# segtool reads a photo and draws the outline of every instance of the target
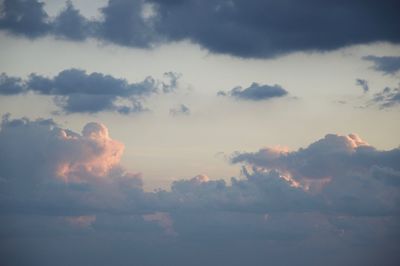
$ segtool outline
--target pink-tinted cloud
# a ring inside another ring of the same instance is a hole
[[[59,134],[59,139],[63,144],[72,148],[75,152],[72,154],[64,154],[64,156],[60,156],[60,162],[58,162],[57,175],[66,182],[79,182],[84,181],[88,178],[99,178],[106,177],[111,169],[118,166],[124,149],[124,144],[110,138],[108,130],[103,124],[93,123],[88,123],[84,128],[81,135],[70,135],[64,130],[60,129]]]

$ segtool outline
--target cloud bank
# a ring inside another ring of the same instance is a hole
[[[383,41],[399,44],[400,36],[396,25],[400,24],[397,12],[399,5],[397,0],[373,1],[338,1],[332,0],[321,3],[315,0],[291,1],[229,0],[216,0],[201,2],[193,0],[184,1],[134,0],[111,0],[100,10],[102,17],[98,19],[88,19],[83,17],[70,1],[66,6],[55,18],[50,18],[43,8],[44,4],[37,0],[3,0],[2,5],[2,15],[0,19],[0,28],[14,34],[35,38],[50,34],[57,37],[77,41],[82,41],[89,37],[123,46],[149,48],[165,43],[188,40],[201,46],[212,52],[232,55],[240,57],[267,58],[298,51],[328,51],[352,45]]]
[[[229,182],[223,179],[212,180],[204,174],[172,182],[170,190],[144,191],[142,187],[143,180],[140,174],[129,172],[119,164],[125,146],[111,137],[106,126],[98,123],[86,123],[81,134],[62,128],[50,119],[13,119],[5,115],[0,130],[0,234],[4,248],[0,250],[0,255],[8,265],[79,265],[85,263],[100,265],[124,265],[133,261],[141,265],[242,265],[246,262],[256,265],[265,265],[266,260],[272,265],[305,265],[316,264],[337,265],[341,263],[356,265],[372,265],[380,261],[388,265],[396,265],[399,259],[400,171],[400,148],[384,151],[378,150],[354,134],[343,136],[331,134],[295,152],[282,147],[262,149],[256,152],[234,153],[232,163],[242,165],[242,178],[233,177]]]
[[[124,114],[134,113],[146,111],[147,109],[143,107],[142,102],[145,98],[158,93],[166,93],[174,91],[177,86],[177,81],[180,75],[172,72],[165,73],[165,76],[168,81],[161,81],[149,76],[139,83],[130,83],[124,79],[116,78],[112,76],[95,72],[88,74],[86,71],[72,68],[62,71],[52,78],[47,77],[33,73],[29,75],[28,79],[24,80],[14,77],[10,77],[3,73],[0,76],[0,95],[14,95],[29,92],[45,95],[52,96],[55,104],[65,113],[95,113],[103,111],[114,111]]]

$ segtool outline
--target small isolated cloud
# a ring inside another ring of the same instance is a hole
[[[370,55],[362,58],[365,60],[373,62],[373,69],[384,73],[385,74],[396,74],[400,69],[400,56],[382,56],[382,57]]]
[[[250,86],[244,89],[241,87],[236,87],[227,92],[223,91],[219,91],[217,95],[222,96],[228,96],[233,97],[239,100],[260,101],[287,96],[288,92],[280,86],[275,84],[276,85],[263,85],[253,82]]]
[[[96,72],[88,74],[86,71],[72,68],[62,71],[52,78],[47,77],[33,73],[29,75],[28,79],[24,80],[14,77],[10,77],[3,73],[0,77],[0,94],[7,95],[24,93],[30,91],[39,94],[52,96],[55,104],[65,113],[95,113],[105,111],[115,111],[124,114],[143,112],[147,110],[142,103],[146,98],[154,94],[171,92],[175,90],[177,85],[178,74],[169,71],[165,76],[166,80],[164,81],[157,80],[149,76],[142,81],[137,83],[129,83],[127,80]]]
[[[364,93],[366,93],[370,90],[369,89],[368,81],[364,79],[356,79],[356,85],[361,87],[362,88]]]
[[[190,115],[190,108],[183,104],[181,104],[178,106],[170,109],[169,113],[171,114],[169,115],[175,116],[186,115]]]
[[[400,104],[400,88],[394,88],[386,87],[386,88],[382,90],[382,91],[375,94],[371,101],[373,104],[377,104],[379,107],[384,108],[388,108],[392,107],[397,106]]]

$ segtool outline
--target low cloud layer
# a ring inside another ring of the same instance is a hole
[[[146,111],[147,109],[143,107],[142,102],[145,98],[158,93],[166,93],[174,91],[176,88],[179,75],[171,72],[165,73],[166,81],[157,80],[149,76],[141,82],[137,83],[130,83],[126,80],[95,72],[88,74],[86,71],[78,69],[69,69],[61,72],[53,78],[47,77],[33,73],[29,75],[28,79],[24,80],[14,77],[10,77],[3,73],[0,76],[0,95],[15,95],[28,92],[32,92],[38,94],[52,96],[55,104],[65,113],[95,113],[103,111],[115,111],[124,114],[134,113]]]
[[[260,101],[287,96],[288,92],[279,85],[262,85],[254,82],[248,87],[243,89],[242,87],[236,87],[227,92],[223,91],[219,91],[218,94],[220,96],[228,96],[233,97],[239,100]]]
[[[216,0],[201,2],[193,0],[186,1],[132,0],[110,0],[100,10],[102,17],[98,19],[87,19],[69,2],[57,16],[52,18],[45,12],[43,3],[36,0],[3,0],[2,5],[2,15],[0,19],[0,28],[12,33],[30,38],[35,38],[51,34],[57,37],[77,41],[82,41],[89,37],[124,46],[150,48],[163,43],[187,40],[198,44],[212,52],[232,55],[242,57],[267,58],[298,51],[329,51],[350,45],[384,41],[399,44],[400,38],[396,25],[400,24],[397,12],[399,6],[398,1],[392,0],[380,1],[377,5],[376,1],[326,1],[322,4],[316,0],[294,1],[266,1],[254,0],[250,1],[234,0],[228,1]]]
[[[384,73],[385,74],[393,74],[397,73],[400,69],[400,57],[398,56],[382,56],[382,57],[370,55],[362,58],[365,60],[373,62],[373,69]]]
[[[99,265],[124,265],[132,260],[141,265],[242,265],[246,262],[256,265],[264,265],[267,260],[272,265],[309,265],[315,263],[334,266],[342,263],[354,265],[370,265],[380,261],[388,265],[397,265],[399,257],[400,173],[400,152],[398,148],[386,151],[377,150],[356,135],[342,136],[330,134],[306,147],[295,151],[290,151],[286,148],[265,148],[253,153],[235,153],[231,162],[242,165],[242,177],[233,177],[229,182],[222,179],[213,180],[203,174],[173,182],[170,189],[147,192],[142,189],[143,178],[123,168],[120,163],[124,145],[111,137],[107,126],[97,123],[87,123],[80,134],[60,127],[52,120],[12,119],[5,115],[0,128],[0,233],[4,247],[0,253],[7,265],[66,265],[87,263]],[[198,260],[192,261],[195,254],[201,254]],[[157,249],[157,256],[151,255]]]

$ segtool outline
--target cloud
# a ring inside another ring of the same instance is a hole
[[[371,101],[374,104],[378,104],[382,109],[386,108],[390,108],[396,106],[400,103],[400,90],[399,88],[395,88],[393,89],[389,87],[384,88],[382,91],[375,94]]]
[[[371,146],[354,134],[343,136],[328,134],[322,139],[313,143],[306,148],[291,152],[285,149],[264,148],[254,153],[238,153],[232,157],[232,163],[244,163],[263,171],[276,171],[291,183],[310,192],[324,195],[327,204],[324,208],[331,208],[337,211],[350,212],[354,215],[358,213],[373,214],[392,212],[398,213],[399,209],[392,204],[399,199],[390,198],[388,191],[398,191],[394,186],[387,187],[383,181],[376,177],[376,169],[382,169],[378,175],[389,176],[387,181],[400,177],[395,177],[400,169],[398,162],[400,158],[400,149],[395,149],[388,151],[380,151]]]
[[[40,119],[33,121],[25,118],[11,120],[7,115],[2,120],[0,135],[0,174],[2,185],[1,192],[3,199],[1,204],[4,211],[35,212],[44,212],[48,214],[60,212],[65,214],[74,213],[78,214],[83,211],[89,216],[94,210],[103,209],[117,208],[118,204],[127,204],[129,197],[139,197],[142,192],[142,183],[140,175],[128,172],[120,164],[120,159],[124,149],[123,144],[110,138],[108,130],[104,125],[96,123],[88,123],[80,134],[58,127],[54,121]],[[132,195],[128,195],[125,191],[130,191]]]
[[[25,87],[23,82],[20,78],[14,77],[10,77],[4,73],[0,73],[0,95],[14,95],[19,94],[25,92]]]
[[[47,21],[49,18],[43,7],[44,3],[34,0],[4,0],[1,4],[0,29],[6,29],[13,33],[18,35],[22,35],[26,36],[30,38],[34,38],[45,35],[47,33],[48,33],[51,27]]]
[[[381,57],[370,55],[368,56],[363,57],[364,60],[370,61],[374,63],[373,69],[384,73],[385,74],[393,74],[397,73],[400,69],[400,57],[398,56],[383,56]]]
[[[146,1],[139,1],[114,0],[110,1],[109,0],[107,5],[101,9],[103,16],[103,20],[97,22],[98,31],[96,32],[96,36],[107,41],[125,46],[131,46],[135,47],[148,48],[152,46],[156,39],[156,36],[151,27],[142,16],[143,3]]]
[[[52,28],[52,32],[57,36],[66,39],[77,41],[82,41],[84,40],[93,34],[94,27],[93,22],[89,21],[81,15],[79,10],[75,8],[70,0],[66,2],[66,6],[54,19],[51,26]]]
[[[144,191],[141,176],[127,171],[119,164],[125,146],[111,137],[108,127],[99,123],[86,123],[81,133],[62,128],[51,119],[14,119],[4,116],[0,130],[0,234],[5,248],[0,250],[1,258],[9,265],[31,264],[35,265],[77,265],[84,263],[100,265],[125,265],[128,260],[141,265],[242,265],[247,262],[253,265],[264,265],[267,260],[273,265],[309,265],[315,263],[334,266],[343,263],[354,265],[368,265],[369,261],[385,261],[385,265],[397,265],[400,229],[398,221],[400,196],[400,152],[399,148],[386,151],[377,150],[356,135],[342,136],[330,134],[306,147],[295,151],[280,147],[263,149],[254,153],[237,153],[231,158],[234,163],[242,164],[242,176],[230,180],[212,179],[204,174],[174,181],[169,190]],[[193,262],[193,256],[200,253],[199,259]],[[158,256],[152,256],[155,249]]]
[[[356,85],[361,87],[362,88],[364,93],[368,92],[369,90],[369,88],[368,81],[363,79],[356,79]]]
[[[93,37],[99,40],[130,47],[151,48],[164,43],[188,40],[201,46],[214,53],[219,53],[248,58],[269,58],[293,52],[304,51],[329,51],[351,45],[363,44],[381,41],[400,43],[400,37],[396,26],[400,23],[397,13],[398,2],[394,0],[381,1],[378,5],[374,0],[345,2],[329,1],[323,4],[314,0],[297,1],[293,0],[283,2],[254,0],[250,1],[234,0],[227,1],[215,0],[200,3],[194,0],[183,1],[137,0],[110,0],[101,10],[102,18],[89,20],[82,17],[69,1],[65,8],[57,18],[50,18],[43,9],[44,4],[36,0],[4,0],[1,22],[0,27],[8,32],[33,38],[51,34],[72,40],[82,40],[88,37]]]
[[[0,77],[0,94],[6,95],[23,93],[30,91],[39,94],[52,96],[55,103],[64,113],[95,113],[103,111],[114,111],[125,114],[142,112],[148,110],[141,104],[145,98],[158,93],[168,93],[174,91],[178,84],[177,80],[179,75],[169,71],[165,76],[168,81],[163,81],[157,80],[149,76],[139,83],[130,83],[124,79],[116,78],[112,76],[95,72],[88,74],[86,71],[72,68],[62,71],[52,78],[47,77],[32,73],[26,81],[19,78],[10,77],[3,73]]]
[[[249,87],[244,89],[241,87],[236,87],[227,92],[219,91],[217,95],[222,96],[230,96],[240,100],[244,100],[257,101],[267,100],[273,98],[277,98],[285,96],[289,93],[279,85],[263,85],[253,82]]]
[[[184,115],[188,115],[190,114],[190,110],[186,105],[182,104],[181,104],[178,106],[170,109],[170,115],[175,116]]]

